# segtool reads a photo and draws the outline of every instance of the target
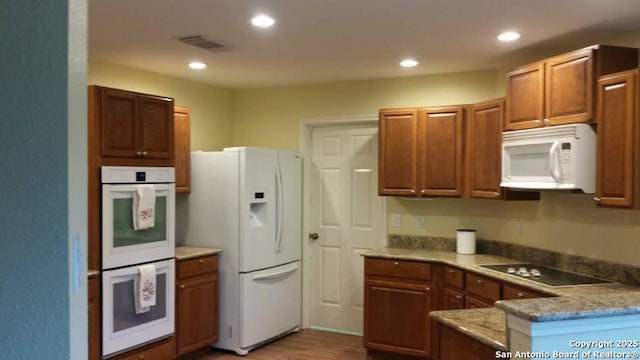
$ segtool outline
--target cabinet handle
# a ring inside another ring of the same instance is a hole
[[[598,197],[594,197],[593,200],[597,203],[598,203],[602,200]]]
[[[141,360],[145,359],[144,358],[144,355],[140,355],[139,358]]]
[[[430,287],[425,287],[425,291],[428,292],[431,290]]]
[[[136,156],[141,157],[142,155],[142,151],[137,151],[136,154]]]
[[[461,298],[462,300],[462,295],[456,295],[456,299],[460,300]]]
[[[149,153],[147,151],[142,151],[142,156],[145,156]]]
[[[500,193],[498,192],[494,192],[494,196],[497,197],[501,196],[500,195]]]
[[[478,278],[477,282],[480,286],[481,285],[483,284],[483,280],[479,279]]]
[[[182,289],[186,288],[185,287],[185,285],[180,285],[179,287]]]
[[[394,262],[394,266],[397,267],[399,266],[399,263],[398,262]]]
[[[545,125],[549,124],[550,122],[550,120],[548,119],[544,119],[543,121]]]
[[[412,190],[411,188],[410,193],[416,193],[416,192],[413,188]]]
[[[541,126],[542,125],[542,121],[538,120],[536,120],[534,121],[537,126]]]
[[[525,295],[521,292],[518,292],[517,296],[520,298],[523,298],[524,296]]]
[[[424,194],[428,191],[424,189],[422,191],[421,189],[421,194]]]
[[[449,269],[448,272],[452,274],[453,272],[454,274],[454,270],[453,269]]]
[[[198,263],[200,263],[200,264],[204,262],[204,259],[200,259],[199,258]]]

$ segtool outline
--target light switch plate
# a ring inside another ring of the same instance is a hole
[[[395,213],[394,212],[391,216],[391,226],[394,227],[400,227],[402,222],[401,214]]]
[[[416,217],[416,227],[419,228],[424,228],[425,224],[425,216],[419,215],[417,216]]]

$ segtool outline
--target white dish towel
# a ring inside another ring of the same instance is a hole
[[[133,220],[134,230],[143,230],[153,228],[155,224],[155,202],[156,198],[154,185],[144,184],[146,185],[136,185],[136,189],[133,198]]]
[[[139,273],[140,274],[134,277],[134,298],[136,314],[144,313],[149,311],[151,306],[156,306],[156,291],[157,287],[156,280],[156,267],[152,264],[138,266]]]

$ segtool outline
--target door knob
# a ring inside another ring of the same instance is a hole
[[[319,237],[320,236],[316,233],[309,233],[309,238],[312,240],[317,240]]]

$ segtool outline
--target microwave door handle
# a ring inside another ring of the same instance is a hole
[[[560,182],[560,160],[559,151],[561,144],[560,142],[554,142],[550,149],[549,154],[549,158],[550,162],[549,163],[550,173],[552,177],[556,182]]]

